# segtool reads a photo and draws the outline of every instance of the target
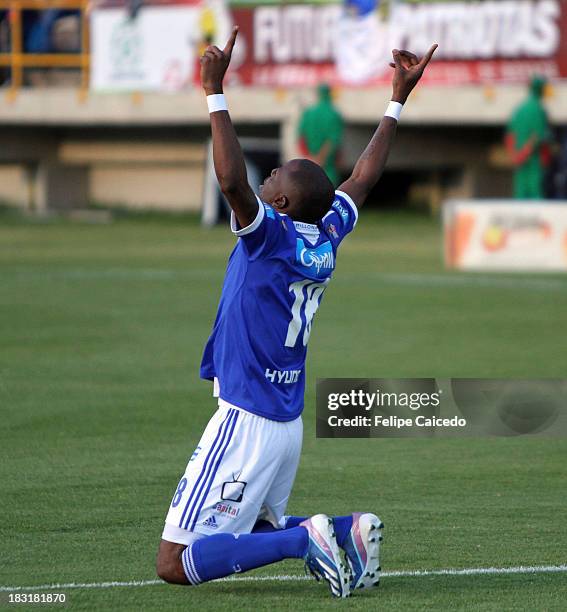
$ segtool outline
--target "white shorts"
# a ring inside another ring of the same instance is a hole
[[[162,538],[168,541],[189,545],[196,537],[218,533],[250,533],[259,518],[271,522],[276,528],[283,527],[284,514],[294,481],[300,457],[303,429],[301,417],[289,422],[273,421],[226,404],[221,401],[218,409],[209,422],[194,453],[189,460],[183,477],[179,483],[168,512]]]

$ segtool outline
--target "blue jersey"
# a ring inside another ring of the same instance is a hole
[[[220,399],[252,413],[277,421],[289,421],[298,417],[303,410],[304,400],[306,351],[314,316],[334,270],[338,246],[357,222],[357,208],[347,193],[337,191],[331,209],[317,225],[294,221],[258,199],[259,209],[256,218],[248,227],[240,229],[233,214],[231,220],[231,229],[239,238],[229,260],[215,323],[204,351],[200,372],[202,379],[217,380]]]

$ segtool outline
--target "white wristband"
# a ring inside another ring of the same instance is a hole
[[[209,113],[220,111],[227,111],[228,109],[226,101],[224,94],[213,94],[206,97]]]
[[[398,121],[400,117],[403,106],[400,102],[390,101],[386,111],[384,115],[386,117],[390,117]]]

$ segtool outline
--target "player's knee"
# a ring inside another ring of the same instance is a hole
[[[157,576],[166,582],[174,584],[185,583],[187,582],[182,567],[180,560],[178,559],[167,558],[162,555],[158,555],[156,566]]]
[[[156,561],[156,572],[159,578],[167,582],[171,582],[172,575],[170,562],[162,555],[158,553]]]
[[[156,561],[156,571],[158,576],[166,582],[176,584],[187,584],[187,580],[185,575],[180,557],[182,552],[185,547],[181,545],[177,545],[170,543],[161,542]]]

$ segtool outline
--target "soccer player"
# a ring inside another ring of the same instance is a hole
[[[261,187],[259,199],[248,184],[243,155],[227,109],[222,86],[237,34],[236,27],[223,51],[210,45],[201,59],[201,78],[209,107],[212,130],[214,164],[220,187],[232,209],[231,230],[239,238],[229,260],[216,320],[201,363],[201,377],[212,381],[219,408],[210,420],[176,490],[168,512],[157,559],[157,574],[167,582],[194,585],[290,558],[303,559],[315,578],[326,580],[334,597],[347,597],[352,590],[379,584],[379,544],[383,525],[374,513],[361,513],[331,518],[321,513],[309,518],[284,515],[299,461],[302,439],[306,349],[315,313],[333,273],[339,244],[356,225],[359,208],[381,175],[393,141],[401,107],[421,77],[434,52],[435,44],[421,60],[407,51],[393,50],[393,96],[384,117],[349,178],[336,190],[318,164],[297,158],[272,171]]]

